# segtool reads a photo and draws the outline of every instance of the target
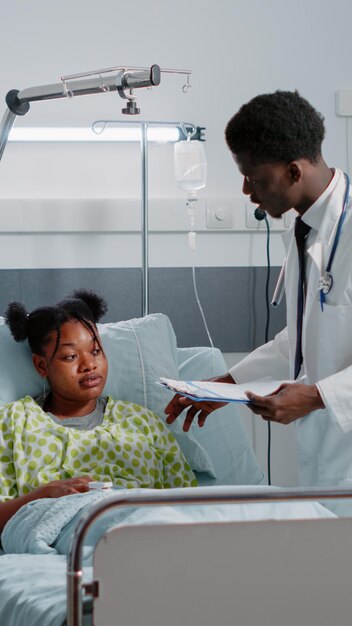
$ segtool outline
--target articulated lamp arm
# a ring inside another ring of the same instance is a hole
[[[27,88],[21,91],[13,89],[6,94],[6,102],[8,109],[5,113],[0,128],[0,161],[4,151],[9,134],[17,115],[24,116],[29,110],[31,102],[46,100],[117,91],[121,98],[128,99],[127,106],[121,111],[126,114],[134,115],[140,112],[135,103],[134,89],[156,86],[160,84],[160,75],[161,71],[159,65],[153,65],[149,68],[130,68],[118,67],[93,71],[62,77],[59,83]]]

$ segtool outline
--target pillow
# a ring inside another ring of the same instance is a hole
[[[0,406],[7,403],[12,402],[28,394],[34,397],[41,395],[43,392],[43,380],[36,371],[32,363],[31,352],[27,342],[19,343],[15,342],[7,326],[3,317],[0,317]]]
[[[127,400],[146,407],[165,419],[164,409],[170,398],[166,390],[155,383],[160,376],[178,378],[176,339],[171,323],[165,314],[154,314],[144,317],[116,323],[98,324],[98,328],[109,363],[109,372],[104,392],[116,399]],[[28,394],[35,398],[43,392],[43,381],[32,364],[31,353],[27,342],[15,343],[3,318],[0,318],[0,405],[14,401]],[[170,428],[174,434],[186,458],[193,470],[204,472],[211,476],[216,476],[211,459],[202,446],[194,437],[192,433],[184,433],[180,422],[175,422]]]
[[[162,387],[156,383],[160,376],[175,378],[179,377],[177,357],[177,350],[176,337],[169,318],[162,314],[152,314],[145,317],[116,323],[98,324],[98,328],[109,363],[109,372],[105,389],[106,393],[117,399],[128,400],[147,407],[158,415],[165,421],[164,409],[170,398],[170,394]],[[215,472],[212,461],[200,443],[194,438],[193,434],[183,432],[181,422],[178,421],[168,427],[173,433],[193,470],[204,472],[211,476],[215,477]]]
[[[206,474],[196,474],[200,485],[255,484],[261,484],[266,483],[266,478],[257,461],[242,421],[242,415],[249,409],[236,403],[229,403],[224,407],[217,410],[207,418],[205,425],[201,429],[195,423],[192,429],[192,434],[204,448],[212,460],[215,469],[216,479],[212,479]],[[219,350],[205,347],[197,348],[178,348],[179,376],[180,380],[200,380],[223,374],[228,371],[223,357]],[[182,414],[178,421],[183,424]]]

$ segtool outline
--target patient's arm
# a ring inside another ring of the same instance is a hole
[[[0,502],[0,531],[2,531],[8,520],[24,505],[31,501],[43,498],[56,498],[77,493],[85,492],[89,490],[89,482],[93,479],[89,476],[83,476],[60,480],[53,481],[41,486],[27,494],[20,496],[4,502]]]
[[[169,424],[173,423],[182,412],[186,408],[190,407],[187,412],[183,426],[183,431],[188,431],[194,419],[198,413],[198,425],[202,427],[210,413],[219,408],[223,407],[226,403],[210,401],[196,402],[186,397],[176,394],[166,407],[164,412],[168,415],[166,422]],[[236,383],[230,374],[226,374],[221,376],[215,377],[207,380],[215,382],[234,384]]]

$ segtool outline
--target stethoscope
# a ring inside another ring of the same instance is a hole
[[[330,294],[333,284],[333,279],[331,271],[332,266],[337,247],[340,237],[344,220],[345,220],[349,198],[350,180],[348,175],[344,173],[346,183],[346,187],[343,202],[342,210],[339,219],[331,251],[324,274],[320,278],[318,284],[319,297],[320,301],[321,309],[323,312],[326,299],[326,295]],[[284,291],[285,264],[285,260],[282,267],[272,299],[271,305],[275,307],[279,305]]]
[[[325,296],[330,293],[333,283],[333,278],[331,273],[331,269],[333,261],[339,240],[344,220],[346,216],[346,212],[349,198],[350,180],[348,175],[344,173],[346,185],[342,209],[339,219],[333,244],[324,275],[320,277],[318,284],[318,288],[320,295],[320,303],[322,312],[326,300]]]

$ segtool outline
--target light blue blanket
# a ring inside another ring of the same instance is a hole
[[[66,496],[56,499],[42,499],[31,502],[21,508],[7,523],[1,535],[2,548],[6,554],[23,554],[28,553],[34,555],[54,554],[67,555],[73,532],[81,516],[85,514],[92,504],[98,500],[110,496],[111,492],[102,490]],[[83,553],[85,562],[91,557],[93,547],[106,530],[121,522],[140,523],[147,519],[147,509],[138,510],[130,508],[128,509],[116,509],[107,513],[93,524],[86,537]],[[171,518],[165,511],[160,517],[161,523],[167,523]],[[153,522],[157,521],[159,517],[154,517]],[[118,490],[122,492],[130,490]]]
[[[82,494],[70,495],[55,499],[50,498],[35,500],[22,507],[9,521],[2,532],[1,539],[2,546],[5,553],[23,553],[38,554],[57,553],[56,549],[52,546],[65,528],[76,516],[83,509],[105,495],[104,491],[93,491]]]
[[[234,504],[168,506],[133,508],[119,508],[113,509],[95,522],[87,534],[85,558],[90,556],[92,547],[107,529],[122,522],[131,524],[174,523],[215,521],[304,518],[328,517],[333,515],[319,504],[311,503],[270,502],[240,505]],[[43,499],[31,502],[20,509],[6,525],[1,536],[2,546],[6,553],[20,553],[43,554],[50,553],[67,554],[72,533],[78,521],[91,504],[102,498],[110,496],[111,493],[103,491],[93,491],[88,493],[71,495],[55,499]],[[174,494],[183,490],[173,489]],[[130,490],[118,490],[121,492]]]

